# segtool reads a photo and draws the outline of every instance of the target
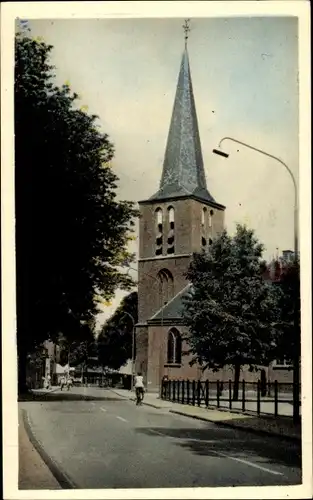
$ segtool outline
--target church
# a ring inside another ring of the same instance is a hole
[[[204,374],[198,365],[189,366],[190,356],[183,354],[189,349],[182,337],[187,332],[182,320],[183,298],[190,285],[186,280],[185,275],[193,254],[209,247],[213,239],[223,231],[226,206],[216,201],[207,188],[188,53],[186,35],[184,51],[181,62],[159,189],[148,199],[139,202],[140,218],[139,227],[138,290],[138,322],[136,326],[136,351],[135,370],[143,373],[147,390],[158,390],[163,377],[166,376],[170,379],[194,379],[227,380],[234,377],[231,370],[226,368],[216,373],[207,370]],[[246,381],[254,381],[258,375],[245,371],[244,377]]]

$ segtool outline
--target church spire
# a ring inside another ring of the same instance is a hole
[[[186,19],[185,22],[186,23],[182,26],[184,30],[185,36],[185,51],[187,48],[187,41],[189,37],[188,33],[190,32],[190,19]]]
[[[164,159],[162,176],[160,184],[159,190],[151,199],[157,200],[158,199],[175,198],[183,196],[193,196],[206,202],[216,202],[207,190],[196,111],[188,56],[187,47],[188,34],[190,30],[188,19],[183,26],[185,37],[185,48],[182,57],[176,92],[174,104]]]

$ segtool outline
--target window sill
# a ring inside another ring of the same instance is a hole
[[[179,368],[183,365],[182,364],[174,363],[166,363],[168,364],[164,364],[165,369],[166,368],[170,367],[171,368]]]

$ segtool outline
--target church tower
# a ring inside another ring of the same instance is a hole
[[[187,47],[187,41],[189,28],[186,21],[185,27],[185,48],[182,56],[174,104],[168,136],[161,179],[158,191],[147,200],[139,202],[140,215],[139,230],[138,289],[138,324],[136,330],[136,370],[142,371],[146,378],[150,363],[157,363],[158,354],[149,345],[149,319],[157,313],[162,314],[162,309],[188,285],[185,275],[193,253],[208,248],[215,236],[222,232],[224,225],[224,206],[216,202],[207,189],[190,68]],[[161,321],[160,336],[165,336],[165,324]],[[151,352],[156,358],[151,360]]]

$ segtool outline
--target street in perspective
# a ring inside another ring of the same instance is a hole
[[[76,387],[69,392],[62,393],[59,389],[50,391],[46,397],[37,395],[34,401],[21,403],[22,419],[36,441],[49,457],[48,465],[58,468],[57,477],[64,488],[150,488],[276,485],[301,484],[301,444],[300,435],[290,439],[288,426],[284,429],[286,436],[271,435],[271,421],[267,426],[268,435],[248,432],[238,425],[238,416],[233,414],[227,417],[235,417],[233,425],[223,425],[223,412],[213,411],[207,416],[208,410],[195,412],[189,416],[183,405],[169,403],[152,396],[147,399],[147,404],[139,407],[135,404],[133,392],[121,389],[107,389],[95,387]],[[44,462],[38,469],[38,486],[45,483],[45,466]],[[28,488],[34,489],[36,485],[21,477],[21,489]],[[56,489],[57,483],[52,477],[48,487]],[[27,456],[20,458],[21,464]]]
[[[301,351],[299,206],[298,193],[299,162],[298,17],[274,16],[179,18],[17,19],[15,37],[15,151],[17,348],[18,370],[18,490],[36,490],[252,487],[251,499],[259,486],[308,487],[302,456],[302,438],[305,404],[303,381],[305,362]]]

